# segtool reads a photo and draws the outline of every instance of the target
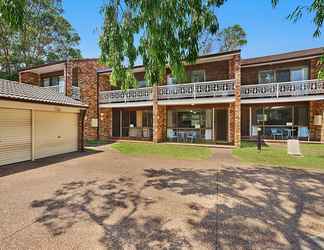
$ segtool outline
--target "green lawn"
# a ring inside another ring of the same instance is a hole
[[[268,145],[263,147],[261,152],[257,151],[255,143],[247,142],[242,142],[241,148],[235,149],[233,151],[233,155],[238,157],[242,162],[260,164],[265,165],[294,167],[308,169],[306,168],[315,169],[320,169],[324,170],[324,145],[316,144],[301,144],[301,150],[304,157],[289,156],[287,153],[287,144],[274,144]]]
[[[177,159],[198,160],[202,160],[210,158],[212,154],[212,150],[206,147],[186,146],[175,145],[165,144],[138,143],[124,142],[120,142],[112,145],[112,147],[122,153],[127,155],[140,156],[157,156],[166,158]]]

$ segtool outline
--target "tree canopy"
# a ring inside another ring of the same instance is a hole
[[[152,1],[130,0],[111,0],[103,6],[104,22],[104,27],[100,38],[101,56],[101,61],[112,68],[112,83],[120,86],[124,89],[137,85],[132,70],[135,62],[138,57],[142,58],[145,69],[145,78],[149,86],[150,85],[158,84],[164,81],[166,66],[170,68],[173,76],[180,80],[185,78],[184,63],[191,63],[195,62],[199,54],[199,37],[202,32],[206,31],[212,34],[216,34],[219,28],[218,20],[215,14],[215,9],[221,6],[225,0],[184,0],[180,1],[176,0]]]
[[[26,5],[26,0],[0,0],[0,17],[3,21],[4,22],[12,28],[14,29],[18,29],[22,27],[24,16],[25,9]]]
[[[51,61],[73,58],[77,58],[81,57],[81,52],[77,47],[79,43],[80,39],[79,35],[75,32],[71,25],[63,16],[62,4],[60,0],[28,0],[24,10],[23,22],[19,29],[13,28],[11,24],[5,21],[3,17],[0,18],[0,70],[2,78],[17,79],[17,71],[22,68]]]
[[[290,13],[288,17],[291,21],[296,22],[300,19],[302,18],[304,13],[308,13],[313,14],[313,22],[315,26],[314,37],[319,37],[321,34],[321,30],[323,25],[324,19],[324,0],[312,0],[312,4],[303,4],[297,5],[295,9]],[[272,1],[272,5],[275,7],[279,4],[280,0],[270,0]]]

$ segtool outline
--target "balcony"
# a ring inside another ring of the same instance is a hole
[[[235,80],[224,80],[220,81],[216,81],[202,82],[182,84],[171,85],[157,86],[157,97],[158,101],[162,102],[176,100],[196,100],[200,100],[210,98],[234,97],[235,84]],[[121,90],[109,91],[104,91],[100,92],[100,103],[103,104],[133,103],[142,102],[148,102],[153,101],[153,90],[152,86],[147,88],[130,89],[125,91]]]
[[[302,98],[306,100],[309,99],[315,99],[320,95],[324,95],[324,81],[315,79],[316,80],[308,80],[288,82],[276,83],[272,83],[252,85],[241,85],[241,99],[260,99],[267,98],[271,99],[275,98],[276,99],[289,98],[293,97],[297,99],[301,99]]]

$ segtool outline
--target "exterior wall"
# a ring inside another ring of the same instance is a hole
[[[311,101],[309,104],[310,111],[309,113],[310,117],[309,118],[310,122],[310,126],[311,140],[319,141],[322,143],[324,143],[324,101]],[[314,125],[314,118],[316,115],[320,115],[322,118],[322,125]]]
[[[100,112],[99,119],[100,127],[99,125],[100,131],[99,130],[100,135],[100,140],[107,140],[111,138],[112,136],[112,108],[100,108]]]
[[[73,69],[77,68],[78,80],[78,86],[80,87],[81,101],[89,106],[85,117],[84,131],[84,135],[86,140],[93,140],[97,139],[97,127],[92,127],[91,124],[92,119],[97,119],[98,115],[97,104],[97,75],[96,71],[100,66],[96,59],[91,59],[87,60],[74,60],[66,62],[65,70],[66,92],[67,96],[72,96],[72,75]]]
[[[259,71],[270,70],[275,70],[289,68],[293,67],[308,66],[310,70],[311,68],[311,62],[309,61],[300,61],[296,62],[293,62],[277,64],[261,66],[253,67],[246,67],[248,68],[242,67],[241,73],[242,75],[242,85],[251,85],[258,84],[258,73]],[[311,69],[309,75],[310,77],[311,75]]]
[[[40,86],[41,78],[40,80],[40,75],[37,74],[32,72],[20,72],[19,75],[19,82],[22,83],[27,83],[33,85]]]
[[[318,58],[314,58],[316,59],[311,59],[310,62],[310,79],[316,79],[318,78],[318,74],[321,66],[320,67],[320,62]]]

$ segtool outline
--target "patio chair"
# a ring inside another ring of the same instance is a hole
[[[309,142],[310,138],[310,133],[308,127],[299,127],[298,130],[298,138],[307,138]]]
[[[170,139],[171,141],[175,141],[173,140],[177,141],[178,138],[177,133],[176,131],[172,129],[168,129],[167,131],[167,135],[168,139]]]
[[[189,140],[192,142],[194,142],[197,138],[197,132],[195,131],[191,131],[193,132],[188,133],[187,138]]]
[[[282,137],[283,140],[284,135],[283,130],[278,128],[271,128],[271,134],[274,138],[275,140],[277,136],[278,137]]]

